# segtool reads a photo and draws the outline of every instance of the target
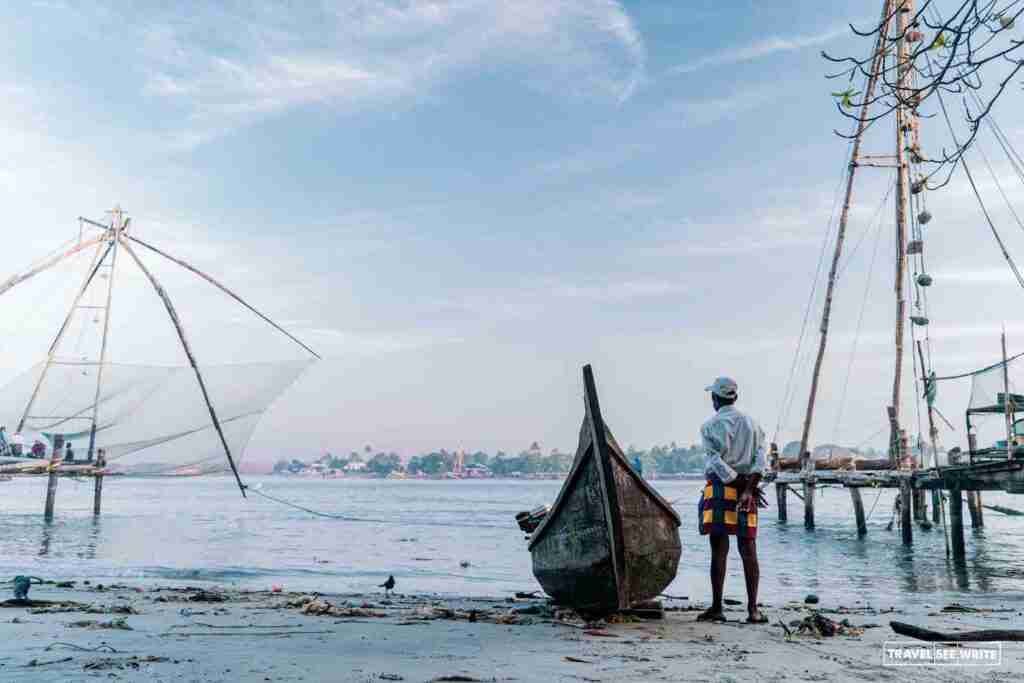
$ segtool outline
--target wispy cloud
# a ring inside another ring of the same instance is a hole
[[[823,44],[847,32],[848,28],[833,28],[821,33],[787,37],[772,36],[744,46],[736,46],[717,51],[698,59],[675,66],[669,70],[669,74],[686,74],[696,72],[707,68],[723,66],[758,60],[778,53],[791,52]]]
[[[178,142],[191,146],[252,121],[299,106],[328,103],[337,106],[355,106],[397,98],[423,96],[463,70],[485,64],[512,67],[526,84],[565,95],[610,98],[620,102],[629,98],[643,78],[646,59],[645,43],[626,10],[614,0],[519,0],[514,3],[494,3],[487,0],[415,0],[399,3],[383,0],[373,0],[330,10],[315,5],[206,7],[197,17],[192,10],[159,18],[144,31],[142,62],[146,74],[145,93],[179,106],[188,123]]]

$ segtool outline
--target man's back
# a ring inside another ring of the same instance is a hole
[[[766,465],[764,443],[764,432],[754,420],[731,405],[724,405],[704,423],[701,430],[705,449],[709,455],[716,452],[721,460],[738,474],[762,473]]]

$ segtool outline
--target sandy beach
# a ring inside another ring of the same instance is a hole
[[[1005,643],[1001,666],[902,668],[881,665],[882,642],[900,639],[888,627],[889,620],[905,621],[935,629],[1012,628],[1021,616],[1017,611],[950,613],[938,606],[916,615],[869,607],[817,605],[822,616],[851,625],[851,634],[828,637],[797,633],[788,638],[779,622],[794,624],[810,614],[809,606],[765,604],[772,625],[756,626],[742,624],[742,606],[732,606],[725,625],[694,622],[699,605],[685,600],[667,600],[664,620],[613,619],[588,624],[571,612],[554,609],[542,599],[456,599],[425,595],[322,595],[242,591],[212,587],[158,587],[121,584],[100,587],[77,582],[75,587],[34,586],[30,598],[48,605],[0,609],[0,680],[29,681],[149,680],[154,681],[693,681],[784,680],[821,681],[927,679],[935,681],[1018,680],[1024,672],[1021,644]]]

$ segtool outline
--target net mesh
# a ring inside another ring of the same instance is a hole
[[[166,474],[200,474],[228,470],[224,450],[191,366],[154,366],[110,363],[105,365],[97,409],[96,449],[103,448],[110,468],[135,473]],[[99,367],[94,365],[51,365],[42,379],[46,363],[40,363],[0,388],[0,424],[17,426],[38,384],[39,391],[24,422],[20,437],[29,445],[40,439],[49,446],[57,434],[72,444],[77,458],[87,457]],[[203,366],[200,370],[236,464],[241,461],[247,443],[261,416],[275,399],[294,382],[311,361],[291,361]]]
[[[1007,435],[1005,411],[1007,403],[1002,364],[972,375],[969,408],[971,412],[971,422],[975,429],[977,449],[1006,448]],[[1009,392],[1016,424],[1013,425],[1014,434],[1024,437],[1024,396],[1019,393],[1018,387],[1024,386],[1023,370],[1018,363],[1010,362],[1007,366]]]

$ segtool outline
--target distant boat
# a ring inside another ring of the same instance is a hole
[[[557,602],[586,612],[605,613],[622,610],[657,597],[675,578],[681,553],[678,529],[681,520],[671,506],[631,467],[602,419],[591,366],[583,367],[585,414],[573,467],[550,511],[535,529],[529,542],[534,574],[546,593]]]

